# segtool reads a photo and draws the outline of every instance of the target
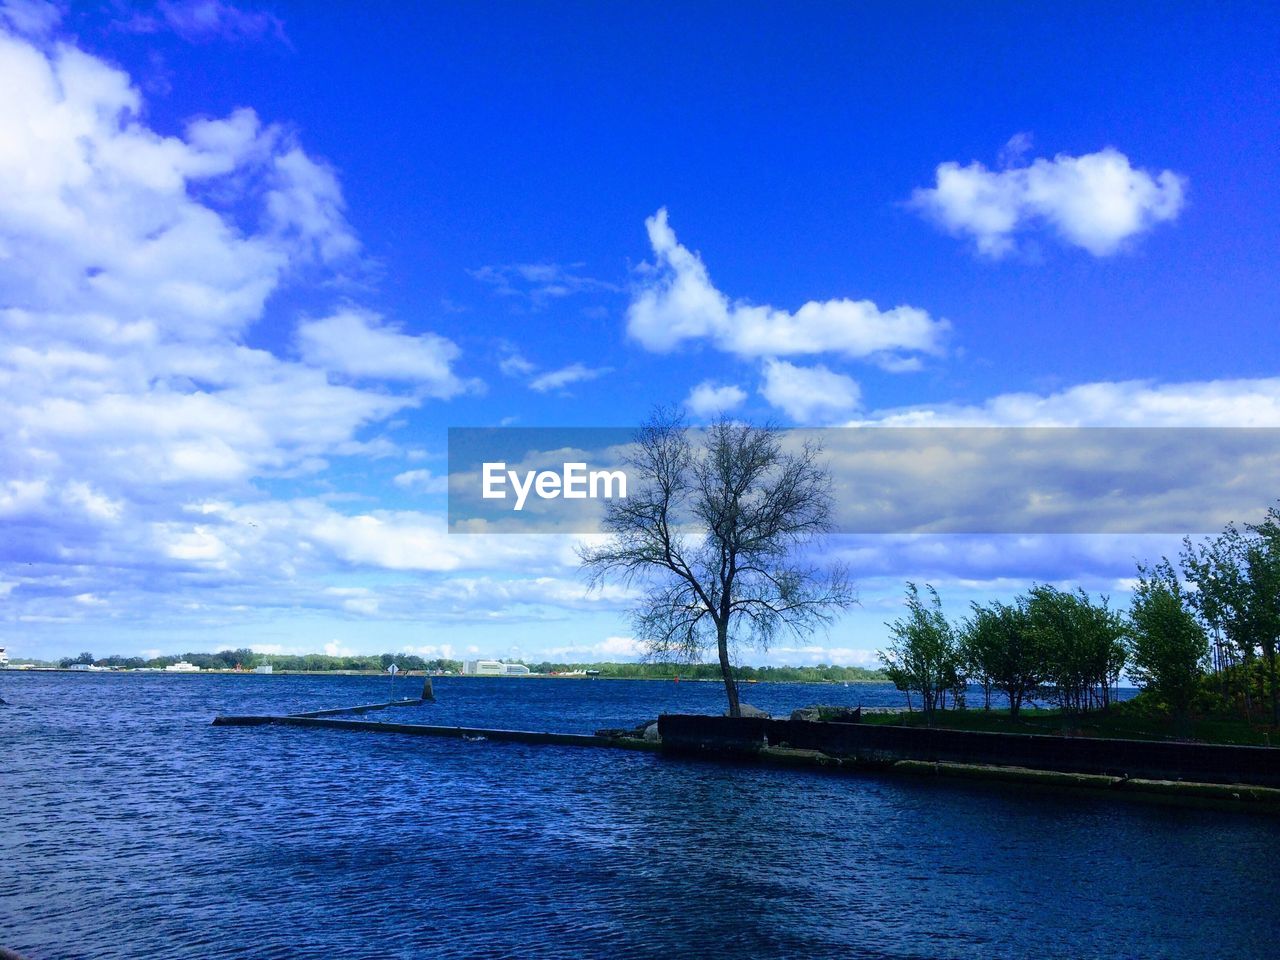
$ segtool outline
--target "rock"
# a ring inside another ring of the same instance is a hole
[[[813,705],[793,711],[790,719],[797,721],[816,722],[820,721],[844,723],[856,723],[861,721],[861,707],[851,708],[845,707]]]
[[[861,706],[855,708],[841,707],[828,708],[822,712],[822,719],[832,722],[847,723],[856,723],[861,722]]]
[[[752,705],[745,703],[739,703],[740,713],[741,717],[752,717],[769,719],[772,715]],[[726,710],[725,716],[729,716],[729,711]]]
[[[645,741],[656,742],[661,739],[658,728],[658,723],[655,721],[644,728],[643,737]]]
[[[658,739],[656,733],[658,720],[654,718],[642,722],[631,728],[603,728],[595,731],[595,736],[613,738]],[[650,729],[654,732],[654,736],[649,736]]]

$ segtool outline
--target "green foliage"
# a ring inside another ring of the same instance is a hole
[[[1248,713],[1256,696],[1270,701],[1272,723],[1280,725],[1280,679],[1277,675],[1277,647],[1280,642],[1280,512],[1272,506],[1261,523],[1239,527],[1229,523],[1219,536],[1196,544],[1187,538],[1180,559],[1183,575],[1197,586],[1188,599],[1213,639],[1213,666],[1221,681],[1224,696],[1239,696]],[[1259,655],[1267,666],[1261,675],[1252,666]]]
[[[1131,674],[1138,683],[1159,698],[1176,718],[1184,722],[1202,685],[1203,665],[1209,654],[1208,638],[1204,628],[1196,619],[1188,604],[1186,595],[1177,575],[1166,559],[1151,568],[1139,567],[1139,584],[1134,594],[1130,612],[1128,634],[1132,663]]]
[[[926,716],[946,706],[946,693],[961,688],[962,651],[955,630],[942,612],[940,599],[935,589],[926,583],[927,600],[922,598],[915,583],[908,583],[906,599],[908,616],[888,624],[892,638],[888,649],[880,652],[888,677],[898,689],[907,693],[910,706],[910,692],[919,692]]]
[[[1188,728],[1170,717],[1163,705],[1146,692],[1133,699],[1114,703],[1110,710],[1069,713],[1056,709],[1041,709],[1027,707],[1015,718],[1005,709],[939,711],[930,719],[918,713],[862,713],[862,723],[869,724],[920,726],[922,722],[945,729],[1058,736],[1064,735],[1145,740],[1187,739]],[[1262,746],[1274,743],[1274,735],[1235,716],[1196,717],[1192,731],[1199,742]]]
[[[1122,616],[1108,608],[1106,597],[1096,605],[1082,589],[1072,593],[1042,584],[1032,587],[1026,601],[1026,612],[1034,642],[1042,652],[1044,680],[1048,696],[1067,711],[1083,711],[1095,706],[1108,707],[1112,699],[1112,691],[1124,669],[1127,653],[1123,640],[1126,628]]]
[[[987,692],[986,705],[989,709],[992,688],[1005,693],[1015,717],[1025,702],[1040,693],[1054,700],[1067,712],[1109,706],[1126,661],[1124,618],[1108,607],[1106,598],[1095,604],[1084,591],[1066,592],[1041,584],[1012,604],[972,605],[972,616],[957,630],[945,619],[936,590],[926,586],[928,600],[922,599],[914,584],[908,583],[908,617],[890,624],[891,646],[880,654],[888,676],[900,690],[920,693],[926,714],[946,706],[946,693],[954,690],[956,705],[963,706],[961,691],[966,682],[980,683]]]
[[[976,603],[972,604],[973,615],[963,624],[960,641],[965,663],[972,679],[982,684],[988,692],[985,706],[990,707],[990,688],[1005,692],[1011,714],[1016,718],[1025,700],[1030,699],[1046,678],[1047,670],[1045,652],[1040,641],[1042,636],[1034,630],[1024,601],[1020,600],[1013,605],[994,602],[985,607]]]

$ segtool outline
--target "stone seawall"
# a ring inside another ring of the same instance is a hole
[[[872,763],[890,763],[903,760],[1008,767],[1131,778],[1280,787],[1280,748],[1214,745],[1184,742],[1128,740],[960,731],[883,725],[668,714],[658,718],[664,751],[731,756],[751,755],[766,747],[787,747]]]

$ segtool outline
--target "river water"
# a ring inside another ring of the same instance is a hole
[[[0,943],[33,958],[452,958],[1159,957],[1250,958],[1280,955],[1280,823],[1260,816],[1168,808],[1019,788],[676,760],[646,753],[280,728],[213,728],[217,713],[274,713],[386,700],[389,678],[253,676],[82,675],[0,672],[0,840]],[[598,727],[632,725],[663,711],[720,712],[723,691],[708,683],[437,678],[437,704],[371,715],[397,721],[588,732]],[[744,699],[779,714],[813,702],[875,705],[900,702],[888,686],[754,684]],[[395,695],[415,695],[421,681],[401,677]]]

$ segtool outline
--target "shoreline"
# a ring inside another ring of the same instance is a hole
[[[138,668],[78,670],[72,668],[11,665],[0,670],[0,674],[54,673],[90,676],[113,675],[130,675],[184,677],[209,676],[237,676],[280,677],[297,676],[320,677],[387,677],[386,671],[322,670],[317,671],[275,670],[270,674],[256,673],[252,670],[233,670],[201,669],[197,671],[168,671],[161,668]],[[396,677],[436,678],[485,681],[498,680],[556,680],[664,682],[724,684],[720,678],[699,678],[679,676],[651,677],[591,676],[579,674],[537,674],[498,676],[434,672],[415,670],[401,670]],[[750,686],[763,683],[835,686],[878,685],[891,682],[886,679],[861,678],[849,680],[819,680],[747,679],[738,681],[740,686]]]

